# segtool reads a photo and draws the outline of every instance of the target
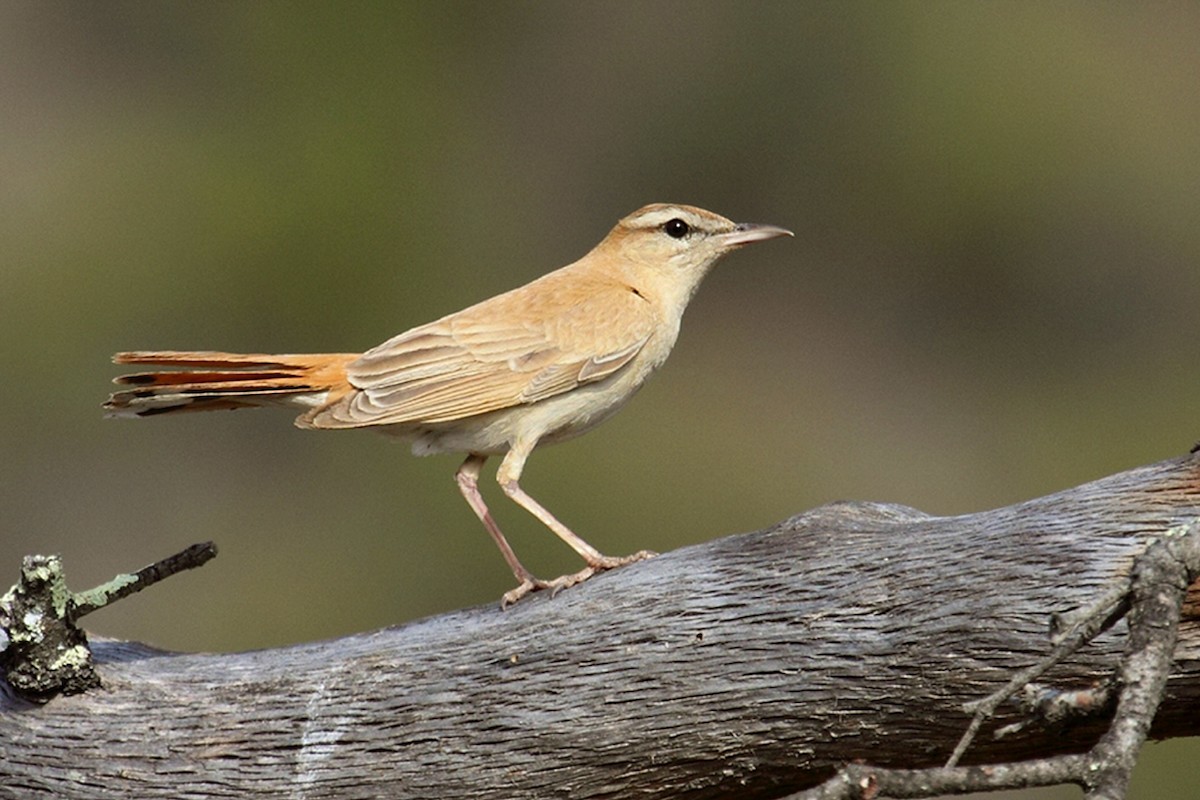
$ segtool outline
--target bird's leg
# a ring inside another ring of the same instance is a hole
[[[576,573],[562,576],[553,580],[541,582],[547,585],[534,588],[550,588],[556,591],[581,582],[598,572],[655,556],[654,552],[644,550],[629,556],[621,557],[605,556],[568,528],[523,490],[519,487],[519,478],[533,445],[519,446],[514,445],[503,460],[497,474],[497,479],[504,493],[538,519],[584,559],[588,567]]]
[[[491,515],[478,489],[477,482],[482,468],[486,461],[486,456],[471,453],[454,475],[461,493],[493,539],[518,582],[519,586],[505,594],[502,599],[502,608],[515,602],[530,591],[543,588],[551,588],[548,582],[537,579],[522,565]]]

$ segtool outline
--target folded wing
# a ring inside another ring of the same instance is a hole
[[[354,390],[307,414],[303,422],[317,428],[338,428],[407,423],[442,423],[536,402],[569,391],[582,384],[609,379],[631,363],[654,332],[657,323],[648,302],[627,287],[612,286],[581,293],[539,292],[538,304],[531,307],[528,296],[511,292],[402,334],[368,351],[346,366],[347,379]]]

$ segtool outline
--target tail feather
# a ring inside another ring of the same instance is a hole
[[[311,407],[324,401],[331,391],[347,388],[345,367],[357,354],[291,354],[285,355],[239,354],[210,351],[134,351],[115,354],[114,363],[154,365],[175,369],[131,373],[116,378],[114,382],[131,388],[113,393],[104,405],[109,416],[147,416],[173,412],[218,410],[269,405],[288,405]]]
[[[205,367],[229,369],[253,369],[305,367],[318,360],[345,357],[350,354],[273,354],[244,354],[215,351],[128,351],[115,354],[112,360],[118,364],[145,364],[192,368]]]
[[[114,379],[115,383],[123,385],[149,385],[156,386],[199,383],[208,384],[227,384],[232,388],[249,381],[276,380],[288,380],[296,377],[295,373],[284,371],[226,371],[222,372],[212,371],[187,370],[170,372],[144,372],[122,375]]]

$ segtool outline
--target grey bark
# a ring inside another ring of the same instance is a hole
[[[1200,516],[1200,462],[1189,456],[1137,469],[1027,503],[959,517],[934,517],[893,505],[842,503],[821,507],[764,530],[689,547],[603,575],[554,597],[529,597],[504,613],[492,605],[329,642],[233,655],[168,654],[131,643],[93,641],[102,688],[35,706],[8,693],[0,697],[0,797],[577,798],[770,798],[819,783],[847,761],[864,758],[879,766],[922,767],[944,763],[970,718],[961,705],[981,698],[1050,649],[1049,616],[1090,605],[1156,534]],[[1107,719],[991,740],[988,731],[1022,718],[1016,709],[1001,712],[963,759],[965,764],[997,762],[1085,750],[1104,732]],[[1200,727],[1200,628],[1190,619],[1180,627],[1173,672],[1151,736],[1195,735]],[[1082,688],[1111,677],[1122,651],[1126,627],[1123,621],[1040,679],[1063,688]]]

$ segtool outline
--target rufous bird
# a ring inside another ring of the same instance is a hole
[[[646,550],[626,557],[605,556],[573,532],[523,490],[518,481],[534,447],[572,438],[596,426],[621,408],[668,356],[678,336],[682,314],[704,276],[721,256],[746,244],[792,234],[781,227],[733,222],[712,212],[685,205],[652,204],[622,219],[596,247],[579,260],[525,285],[396,336],[364,353],[264,355],[201,351],[138,351],[115,354],[115,363],[152,365],[177,369],[127,374],[114,381],[129,388],[113,393],[105,404],[110,416],[134,416],[264,406],[300,408],[296,426],[311,429],[373,428],[411,443],[413,454],[466,453],[456,476],[458,487],[501,551],[519,586],[503,595],[502,607],[537,589],[561,590],[600,572],[654,555]],[[541,581],[522,565],[488,510],[477,485],[481,469],[491,455],[503,455],[496,479],[506,495],[537,518],[583,558],[587,565],[579,572]]]

